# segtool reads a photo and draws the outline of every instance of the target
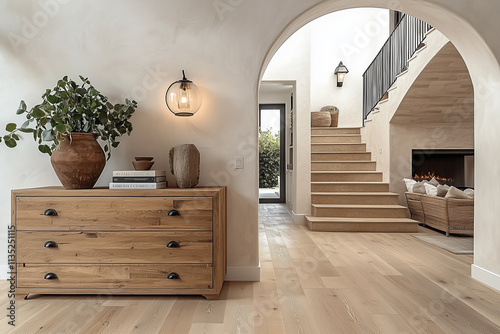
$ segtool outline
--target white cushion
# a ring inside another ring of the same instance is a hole
[[[412,191],[414,193],[426,194],[425,187],[423,182],[418,182],[414,184]]]
[[[438,185],[437,188],[437,196],[441,197],[445,197],[450,187],[451,186],[445,185]]]
[[[465,199],[469,199],[469,198],[466,193],[461,190],[460,190],[453,186],[451,186],[447,193],[445,197],[448,198]]]
[[[425,191],[427,195],[432,196],[437,196],[437,187],[429,183],[424,183]]]
[[[465,189],[463,192],[467,195],[469,199],[474,199],[474,189],[473,189],[467,188],[469,189]]]
[[[429,182],[429,184],[430,184],[437,187],[440,183],[433,177]]]
[[[418,182],[412,179],[404,178],[403,181],[404,181],[408,192],[413,192],[413,186]]]

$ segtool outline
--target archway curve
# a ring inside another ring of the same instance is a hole
[[[330,0],[319,3],[298,16],[284,28],[269,48],[261,67],[259,75],[259,84],[271,59],[282,44],[293,34],[306,24],[326,14],[347,9],[370,7],[398,10],[424,20],[441,32],[453,43],[463,58],[471,75],[474,85],[485,85],[489,82],[498,82],[500,78],[500,68],[497,60],[479,33],[468,23],[464,19],[447,9],[426,1],[416,2],[412,0],[391,1],[375,0]],[[491,74],[486,83],[484,73]]]
[[[427,22],[443,33],[455,46],[464,60],[470,74],[474,89],[475,154],[476,159],[475,180],[476,193],[475,212],[475,236],[474,263],[472,267],[472,277],[476,278],[483,282],[500,290],[500,255],[496,241],[500,236],[500,227],[493,223],[500,214],[500,209],[497,204],[500,200],[500,192],[492,190],[500,188],[500,181],[495,174],[495,168],[500,166],[500,154],[500,150],[496,143],[499,139],[498,130],[500,126],[500,118],[495,110],[500,110],[500,67],[497,59],[490,48],[481,35],[466,18],[458,15],[443,2],[439,5],[428,1],[400,0],[327,0],[313,6],[292,20],[281,32],[269,47],[261,66],[256,87],[258,91],[263,76],[268,64],[278,49],[290,36],[307,23],[323,15],[337,11],[363,7],[371,7],[398,10],[419,18]],[[465,7],[461,10],[467,15]]]

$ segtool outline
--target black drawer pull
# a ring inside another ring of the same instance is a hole
[[[167,249],[168,248],[179,248],[181,247],[179,242],[178,242],[174,240],[170,241],[166,244]]]
[[[43,214],[45,216],[58,216],[58,214],[56,210],[54,209],[48,208],[50,209],[46,209]]]
[[[176,279],[180,279],[180,277],[178,273],[172,272],[167,275],[167,279],[172,279],[170,280]]]
[[[180,216],[180,214],[178,210],[172,209],[170,210],[168,210],[167,213],[168,216]]]
[[[44,243],[44,247],[47,248],[57,248],[58,246],[57,242],[53,241],[47,241]]]
[[[57,279],[59,277],[54,273],[47,273],[46,275],[45,273],[44,279],[49,280]]]

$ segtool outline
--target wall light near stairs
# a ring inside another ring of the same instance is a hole
[[[337,75],[337,87],[341,87],[343,86],[343,82],[346,74],[349,72],[346,66],[344,65],[343,64],[341,60],[339,64],[335,69],[334,74]]]

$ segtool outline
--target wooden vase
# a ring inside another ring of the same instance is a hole
[[[101,147],[97,141],[94,134],[90,133],[71,133],[71,135],[65,137],[60,142],[60,148],[53,152],[51,158],[51,163],[57,176],[65,189],[88,189],[93,188],[106,164],[106,160],[105,155]]]

